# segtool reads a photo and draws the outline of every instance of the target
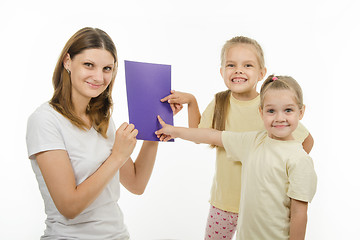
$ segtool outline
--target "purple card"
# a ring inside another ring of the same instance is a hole
[[[135,125],[135,127],[138,131],[137,139],[153,141],[159,141],[154,132],[162,127],[157,120],[157,115],[160,115],[163,120],[168,124],[173,125],[173,113],[169,104],[159,100],[170,94],[171,88],[171,65],[166,65],[129,61],[125,60],[125,72],[129,118],[129,122]]]

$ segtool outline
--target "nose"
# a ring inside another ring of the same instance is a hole
[[[278,122],[282,122],[286,121],[285,115],[281,112],[277,112],[276,117],[275,115],[275,120]]]
[[[237,68],[236,66],[235,73],[242,74],[245,72],[243,71],[242,67],[238,66]]]
[[[104,76],[103,78],[103,73],[102,69],[96,69],[94,72],[93,77],[94,81],[99,82],[103,82]]]

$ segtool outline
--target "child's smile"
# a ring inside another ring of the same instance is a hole
[[[289,124],[276,124],[271,126],[274,126],[272,127],[278,128],[282,128],[289,127]]]
[[[304,108],[300,109],[295,101],[294,93],[290,90],[283,89],[281,90],[271,89],[266,92],[264,99],[264,106],[262,110],[260,109],[262,119],[263,119],[265,128],[268,132],[269,137],[279,140],[293,140],[292,132],[296,129],[298,125],[298,121],[302,118],[304,112]]]
[[[231,79],[231,82],[236,83],[243,83],[247,81],[247,78],[245,77],[235,77]]]
[[[238,44],[228,49],[225,59],[224,66],[221,67],[221,74],[227,87],[230,89],[234,97],[239,100],[250,100],[256,97],[258,94],[256,90],[257,83],[263,78],[265,74],[265,70],[260,69],[260,65],[256,55],[256,51],[253,46],[246,44]]]

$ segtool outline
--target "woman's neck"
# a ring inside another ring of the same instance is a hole
[[[85,123],[86,127],[90,129],[91,127],[91,121],[88,114],[87,113],[87,108],[89,104],[89,100],[85,99],[79,100],[78,98],[77,100],[73,99],[73,103],[75,114]]]

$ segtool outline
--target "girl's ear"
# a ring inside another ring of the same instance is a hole
[[[223,78],[224,78],[223,73],[223,67],[220,67],[220,73],[222,77]]]
[[[265,77],[267,72],[267,68],[265,66],[261,71],[260,73],[261,79],[259,79],[260,82],[263,78],[264,80],[264,76]]]
[[[259,110],[259,112],[262,119],[263,119],[263,111],[260,105]]]
[[[64,58],[63,63],[63,67],[66,69],[71,71],[70,66],[71,68],[71,59],[69,54],[68,52]]]
[[[304,106],[300,109],[300,113],[299,120],[301,120],[303,118],[305,110],[305,105],[302,105]]]

